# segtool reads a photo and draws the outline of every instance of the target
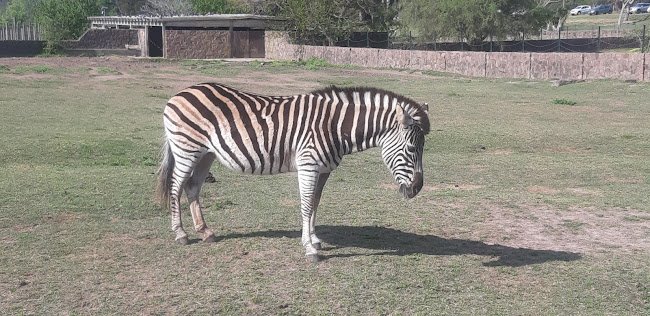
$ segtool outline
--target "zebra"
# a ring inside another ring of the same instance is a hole
[[[181,222],[180,198],[183,190],[186,194],[195,229],[205,242],[216,242],[216,236],[206,225],[199,202],[199,193],[211,166],[215,159],[227,168],[237,172],[260,175],[297,172],[302,220],[302,244],[306,250],[306,260],[313,262],[320,260],[318,253],[322,245],[315,231],[316,213],[324,186],[330,174],[341,162],[344,155],[380,146],[383,160],[399,185],[399,192],[407,199],[415,197],[423,186],[423,174],[422,159],[425,136],[430,130],[427,103],[420,104],[408,98],[385,90],[365,87],[330,87],[295,96],[268,96],[245,92],[218,83],[203,83],[186,88],[170,98],[163,112],[164,142],[158,176],[156,197],[161,206],[171,210],[171,227],[179,244],[186,245],[190,242]]]

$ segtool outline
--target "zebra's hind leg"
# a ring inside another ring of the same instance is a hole
[[[216,238],[211,230],[206,225],[202,212],[199,200],[200,191],[212,164],[215,158],[215,154],[209,153],[202,157],[194,169],[192,175],[185,186],[185,190],[190,207],[191,214],[196,232],[203,234],[202,238],[204,242],[215,242]]]
[[[315,227],[316,215],[320,200],[322,194],[323,188],[330,174],[331,173],[321,173],[318,178],[317,184],[315,190],[313,198],[312,207],[313,208],[310,220],[311,243],[313,247],[317,250],[322,249],[322,241],[316,236]]]
[[[183,228],[181,214],[180,202],[183,189],[192,172],[193,166],[195,165],[195,161],[190,157],[182,157],[174,156],[175,162],[171,178],[170,195],[171,224],[171,228],[176,235],[175,240],[182,245],[188,245],[189,241],[187,234]],[[183,163],[179,163],[180,160]]]

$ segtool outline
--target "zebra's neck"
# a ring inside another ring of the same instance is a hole
[[[381,90],[367,89],[343,89],[339,90],[333,89],[330,93],[324,96],[326,100],[328,99],[333,104],[338,104],[341,113],[337,128],[340,139],[339,140],[343,146],[343,153],[347,154],[364,150],[382,145],[382,141],[386,135],[391,134],[396,130],[396,108],[400,106],[400,102],[396,96]]]

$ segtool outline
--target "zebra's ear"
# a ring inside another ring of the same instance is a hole
[[[424,109],[424,112],[428,114],[429,107],[428,102],[427,104],[426,102],[422,104],[422,108]]]
[[[397,110],[397,119],[400,124],[405,128],[409,127],[409,126],[414,124],[414,120],[413,119],[405,109],[398,105]]]

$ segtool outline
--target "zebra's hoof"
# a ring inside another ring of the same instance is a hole
[[[213,243],[217,242],[217,239],[215,235],[211,235],[204,239],[205,244],[206,243]]]
[[[312,247],[316,249],[316,250],[320,250],[322,249],[322,245],[321,242],[317,242],[319,243],[312,243]]]
[[[318,254],[307,254],[306,257],[307,262],[314,263],[318,262],[322,259],[321,258]]]
[[[180,244],[181,245],[185,246],[189,244],[189,239],[186,237],[181,237],[183,238],[176,239],[176,242]]]

